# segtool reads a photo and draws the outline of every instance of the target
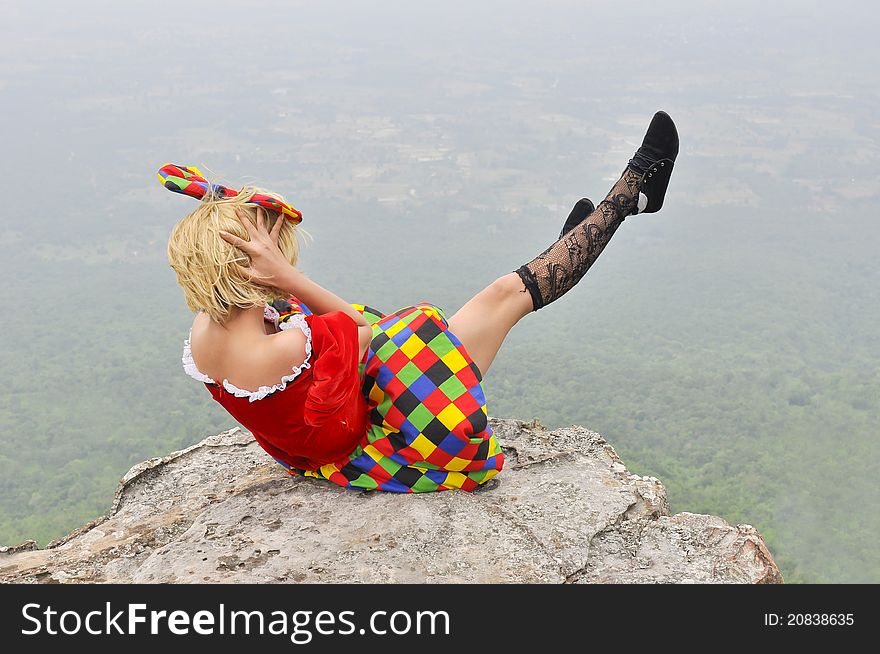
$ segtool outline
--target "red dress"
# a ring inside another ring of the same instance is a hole
[[[228,383],[205,382],[213,398],[225,408],[236,420],[247,427],[261,446],[274,458],[293,468],[313,470],[343,458],[356,448],[366,429],[368,411],[365,398],[361,393],[358,371],[358,328],[352,318],[339,310],[325,314],[303,316],[302,320],[310,332],[311,350],[295,374],[285,377],[283,389],[277,389],[254,401],[254,395],[230,392]]]

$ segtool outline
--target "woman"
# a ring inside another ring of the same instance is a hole
[[[486,402],[481,382],[509,331],[519,320],[562,296],[583,277],[627,215],[660,210],[679,146],[675,125],[666,113],[656,113],[642,144],[607,197],[594,209],[587,199],[580,202],[567,220],[559,239],[533,260],[491,282],[448,319],[441,308],[423,302],[386,315],[364,305],[349,304],[298,271],[296,230],[302,216],[279,196],[250,187],[237,191],[207,183],[194,168],[164,166],[159,178],[168,189],[202,198],[202,205],[174,226],[167,254],[190,308],[197,312],[183,355],[184,371],[206,385],[213,398],[253,434],[258,443],[291,473],[323,478],[345,487],[403,492],[421,492],[451,489],[473,490],[502,470],[504,456],[488,425]]]

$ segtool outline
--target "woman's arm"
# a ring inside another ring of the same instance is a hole
[[[364,316],[343,299],[316,283],[294,267],[287,264],[287,269],[280,271],[276,287],[299,298],[314,312],[320,314],[338,310],[344,312],[352,318],[358,326],[369,326],[368,322]]]
[[[288,269],[283,271],[279,277],[279,288],[303,301],[314,313],[321,314],[337,310],[343,312],[354,320],[358,329],[359,353],[360,362],[372,338],[372,327],[363,315],[341,298],[310,279],[294,267],[288,264]]]
[[[337,310],[343,312],[354,320],[358,329],[359,355],[360,362],[372,338],[372,327],[364,316],[341,298],[313,281],[288,263],[288,269],[282,271],[279,275],[277,288],[294,295],[305,303],[314,313],[321,314]]]
[[[301,299],[314,313],[321,314],[338,310],[351,317],[358,327],[360,350],[362,356],[372,336],[372,328],[364,316],[341,298],[310,279],[289,263],[278,247],[278,235],[284,219],[280,218],[273,227],[271,233],[265,229],[261,206],[257,208],[258,226],[253,224],[245,215],[237,210],[236,214],[249,234],[251,240],[247,241],[225,231],[220,231],[220,236],[227,242],[247,254],[250,259],[250,266],[244,269],[245,273],[254,283],[280,289]]]

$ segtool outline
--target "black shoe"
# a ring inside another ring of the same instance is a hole
[[[574,206],[565,223],[559,236],[559,239],[592,214],[595,210],[593,203],[587,198],[581,198]]]
[[[628,168],[641,175],[639,182],[640,197],[638,203],[639,209],[638,213],[655,213],[662,207],[674,163],[679,151],[679,137],[674,123],[667,113],[659,111],[653,117],[642,144],[628,164]]]

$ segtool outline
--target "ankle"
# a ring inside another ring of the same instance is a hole
[[[642,175],[628,167],[603,201],[598,204],[614,211],[621,221],[630,215],[638,213],[639,209],[640,192],[639,187]]]

